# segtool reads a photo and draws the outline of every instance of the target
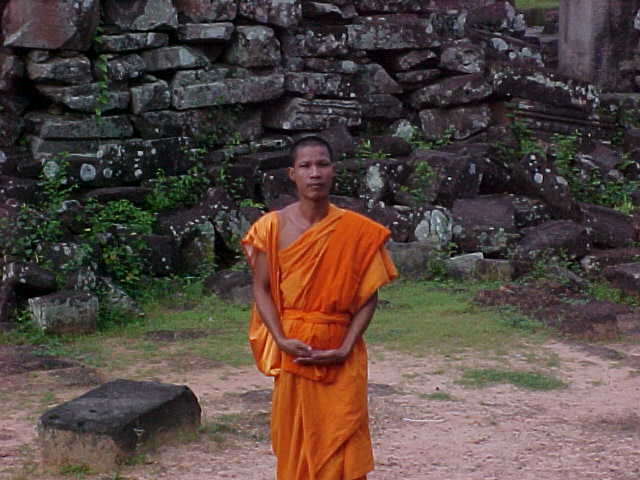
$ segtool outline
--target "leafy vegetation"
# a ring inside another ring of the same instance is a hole
[[[543,373],[530,371],[520,371],[489,369],[467,369],[464,373],[459,383],[466,386],[480,388],[500,383],[509,383],[518,387],[533,390],[549,390],[563,388],[567,386],[564,382],[552,376]]]

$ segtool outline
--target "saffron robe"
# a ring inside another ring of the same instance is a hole
[[[249,262],[253,267],[257,251],[266,252],[268,261],[271,295],[279,315],[284,334],[289,338],[296,338],[318,349],[331,349],[340,347],[352,317],[380,287],[397,276],[397,272],[384,247],[390,233],[387,229],[363,216],[331,205],[327,216],[312,226],[286,248],[278,251],[278,213],[267,213],[253,225],[242,241]],[[368,426],[367,393],[367,356],[364,342],[360,338],[343,364],[326,366],[305,366],[294,363],[293,358],[278,349],[254,306],[249,327],[249,339],[257,367],[262,373],[275,377],[271,423],[272,446],[277,459],[277,479],[282,480],[351,480],[363,478],[374,466]]]

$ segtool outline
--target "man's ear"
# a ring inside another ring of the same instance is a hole
[[[288,176],[291,181],[295,183],[294,178],[294,168],[292,167],[288,167]]]

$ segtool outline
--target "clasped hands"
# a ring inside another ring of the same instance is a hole
[[[322,350],[314,349],[310,346],[299,340],[290,338],[280,340],[278,346],[281,350],[295,358],[294,363],[302,365],[330,365],[343,363],[346,359],[349,352],[344,350],[343,348]]]

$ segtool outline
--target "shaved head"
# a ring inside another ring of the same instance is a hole
[[[303,148],[310,147],[323,147],[327,152],[330,160],[333,162],[333,152],[331,147],[329,143],[321,137],[317,136],[305,136],[294,143],[291,149],[290,158],[291,156],[291,165],[294,166],[296,161],[299,150]]]

